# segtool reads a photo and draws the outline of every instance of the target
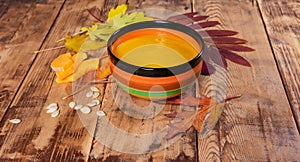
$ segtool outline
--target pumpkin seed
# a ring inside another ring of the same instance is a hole
[[[9,122],[15,124],[17,124],[21,122],[21,120],[19,119],[10,119]]]
[[[48,105],[46,109],[50,109],[54,107],[56,107],[57,109],[58,105],[57,103],[52,103]]]
[[[97,116],[101,117],[104,116],[105,116],[105,115],[104,111],[100,110],[96,112]]]
[[[95,94],[94,93],[93,91],[90,91],[86,93],[86,97],[90,98],[91,97]]]
[[[100,104],[100,100],[96,99],[94,100],[92,100],[92,102],[97,104],[98,106]]]
[[[77,105],[73,108],[76,110],[78,110],[82,108],[84,106],[81,104]]]
[[[47,113],[51,113],[55,112],[58,108],[59,107],[51,107],[45,112]]]
[[[101,93],[97,92],[95,93],[94,93],[92,97],[95,98],[97,98],[100,94]]]
[[[89,114],[91,111],[91,109],[87,106],[85,106],[81,108],[80,111],[85,114]]]
[[[87,106],[92,107],[96,106],[98,104],[94,102],[90,102],[92,103],[88,103]]]
[[[89,88],[91,89],[91,91],[95,92],[99,92],[99,89],[97,87],[93,86]]]
[[[73,101],[69,103],[69,107],[73,109],[76,105],[77,104]]]
[[[58,116],[60,111],[58,110],[54,111],[51,115],[52,118],[53,116],[53,118]]]

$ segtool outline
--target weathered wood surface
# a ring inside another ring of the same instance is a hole
[[[277,67],[272,54],[271,48],[268,43],[268,38],[263,25],[257,5],[250,2],[212,0],[206,1],[197,1],[195,5],[196,10],[207,15],[212,15],[210,20],[216,20],[222,22],[220,28],[233,29],[240,32],[239,36],[249,41],[248,44],[257,51],[254,52],[241,54],[251,62],[252,68],[243,67],[235,64],[229,64],[228,75],[228,94],[240,93],[244,94],[241,100],[235,102],[230,106],[226,107],[219,124],[217,131],[211,132],[211,135],[203,140],[199,139],[199,161],[211,160],[238,161],[296,161],[300,159],[299,150],[300,152],[300,139],[286,94],[279,75]]]
[[[297,6],[299,2],[276,3],[269,1],[261,1],[257,4],[250,2],[211,0],[207,1],[201,0],[193,1],[195,10],[207,15],[211,15],[210,20],[219,20],[222,24],[219,28],[239,31],[239,37],[249,40],[248,44],[257,51],[250,53],[242,53],[252,64],[251,68],[244,67],[230,63],[227,75],[229,96],[239,93],[244,94],[243,98],[226,107],[219,123],[215,129],[208,134],[207,138],[197,139],[197,133],[191,128],[186,134],[173,144],[160,150],[154,138],[147,138],[141,143],[136,143],[136,151],[146,152],[141,154],[132,154],[131,143],[109,129],[111,125],[130,134],[150,134],[165,127],[170,121],[162,114],[178,110],[177,106],[165,106],[161,112],[159,105],[155,105],[152,113],[156,117],[145,119],[138,119],[124,114],[132,111],[133,104],[129,102],[130,98],[112,84],[104,85],[98,85],[101,94],[99,98],[102,102],[100,106],[93,108],[93,113],[86,115],[68,109],[68,103],[72,98],[64,102],[61,98],[71,93],[74,84],[63,84],[59,85],[54,82],[55,75],[49,67],[50,61],[66,50],[51,51],[34,55],[32,51],[56,46],[55,41],[62,38],[68,33],[73,33],[79,31],[80,27],[89,25],[94,20],[85,11],[85,7],[91,8],[97,14],[107,15],[108,9],[122,3],[129,3],[129,9],[152,7],[180,12],[187,12],[191,10],[189,0],[184,1],[98,0],[96,1],[49,1],[28,2],[18,1],[1,1],[0,12],[0,66],[1,70],[0,91],[0,120],[0,161],[160,161],[296,161],[300,159],[300,137],[295,123],[293,113],[299,123],[299,81],[297,72],[299,64],[295,58],[299,52],[298,24],[294,20],[299,21]],[[61,112],[58,118],[51,118],[44,108],[51,102],[58,102]],[[200,88],[205,94],[209,87],[213,86],[210,81],[201,82]],[[146,106],[150,103],[136,98],[131,98],[136,105]],[[95,112],[99,109],[104,110],[107,114],[106,118],[97,118]],[[23,121],[15,126],[7,121],[13,118],[19,118]],[[84,92],[75,96],[74,101],[80,101]],[[117,151],[110,148],[131,149],[126,152]],[[154,144],[147,150],[138,150],[139,146],[144,149],[150,143]],[[268,41],[268,35],[271,41],[271,47]],[[280,20],[288,20],[283,24]],[[223,89],[219,89],[220,93],[224,93]],[[282,10],[290,7],[292,10]],[[279,72],[276,65],[276,60],[279,67]],[[272,49],[274,50],[275,60],[273,56]],[[268,34],[264,28],[265,23]],[[107,142],[104,147],[103,140]],[[287,32],[288,37],[283,31]]]
[[[163,114],[178,110],[179,106],[167,106],[160,108],[159,104],[153,104],[153,108],[142,108],[148,106],[150,103],[144,100],[136,98],[131,98],[119,89],[114,89],[115,85],[110,84],[106,86],[104,98],[101,109],[107,112],[107,121],[101,118],[97,123],[95,135],[95,142],[92,147],[90,159],[92,161],[173,161],[183,160],[188,161],[196,161],[196,135],[194,130],[190,129],[186,135],[170,146],[165,148],[166,143],[162,144],[158,140],[162,140],[160,135],[156,135],[159,131],[164,129],[168,125],[169,121]],[[154,7],[162,9],[167,9],[179,12],[186,12],[190,11],[189,5],[189,1],[170,1],[166,2],[158,1],[142,1],[128,0],[129,10],[148,8]],[[165,13],[159,13],[163,15],[157,15],[157,13],[150,13],[162,18]],[[124,153],[110,149],[111,148],[123,150]],[[129,116],[133,114],[137,115],[139,114],[142,116]],[[110,4],[111,6],[115,6],[115,3]],[[131,109],[134,107],[140,107],[136,109]],[[133,137],[135,134],[139,139]],[[146,119],[139,119],[139,117],[144,118]],[[150,113],[151,118],[148,117]],[[106,146],[103,145],[105,142]]]
[[[86,130],[76,112],[70,111],[66,102],[60,99],[71,92],[71,85],[60,85],[54,84],[55,75],[50,68],[50,62],[57,56],[66,50],[57,50],[38,54],[17,94],[1,122],[1,146],[0,153],[1,161],[12,159],[22,161],[87,161],[93,137]],[[66,1],[60,11],[56,20],[52,20],[53,26],[47,38],[43,43],[42,49],[58,46],[55,41],[65,37],[66,34],[79,31],[81,26],[89,25],[91,20],[84,7],[88,7],[99,6],[101,1],[83,1],[79,3],[74,1]],[[58,102],[61,112],[58,118],[52,118],[46,112],[45,107],[51,102]],[[28,53],[33,54],[34,48],[25,40],[32,35],[23,35],[22,38],[25,42],[23,46],[28,48]],[[12,118],[18,118],[22,120],[21,124],[13,125],[7,121]],[[24,61],[29,56],[24,56],[19,59],[10,60],[11,62],[18,61]],[[27,32],[32,31],[25,28],[21,31]],[[35,25],[28,25],[27,27],[34,27]],[[41,44],[43,40],[37,40]],[[51,13],[53,8],[49,8]],[[39,24],[39,22],[34,22],[34,24]]]
[[[36,57],[33,51],[38,50],[42,44],[54,21],[63,3],[63,2],[50,2],[31,1],[27,3],[20,1],[6,1],[0,2],[1,6],[0,17],[0,25],[1,23],[0,32],[0,67],[1,71],[0,88],[0,120],[2,118],[19,88],[23,80]]]
[[[289,99],[289,102],[292,108],[298,126],[298,130],[300,130],[300,58],[300,32],[299,28],[300,18],[300,1],[286,0],[276,2],[263,0],[259,0],[258,2],[264,23],[266,24],[266,28],[276,60],[281,76],[283,82]]]

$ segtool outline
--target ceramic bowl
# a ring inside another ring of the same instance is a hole
[[[124,27],[115,32],[108,41],[107,48],[111,69],[113,73],[113,77],[119,86],[130,94],[141,98],[157,100],[171,98],[179,95],[193,85],[194,82],[197,78],[203,64],[202,57],[204,46],[203,38],[194,30],[186,26],[176,23],[165,21],[155,20],[157,21],[149,21],[132,24]]]

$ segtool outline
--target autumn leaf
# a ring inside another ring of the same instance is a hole
[[[235,45],[221,44],[217,44],[217,47],[220,49],[225,49],[233,51],[242,52],[250,52],[255,50],[251,48],[246,46],[239,45]]]
[[[115,16],[111,18],[108,22],[110,24],[114,27],[118,29],[127,25],[129,25],[135,23],[144,21],[148,21],[153,20],[153,18],[147,17],[146,18],[143,12],[134,12],[130,14],[126,14],[122,15],[120,14]]]
[[[169,128],[166,136],[165,137],[166,139],[170,139],[178,134],[184,133],[187,130],[192,126],[196,115],[195,111],[186,111],[184,112],[178,113],[176,114],[177,118],[179,115],[181,119],[178,120],[180,121],[175,121],[169,124]],[[168,114],[164,115],[168,117]]]
[[[243,44],[247,42],[246,40],[232,37],[213,37],[211,38],[214,43],[217,44]]]
[[[200,29],[210,27],[211,27],[221,24],[217,21],[205,21],[207,22],[202,22],[196,23],[189,25],[188,26],[194,29]]]
[[[189,95],[185,95],[181,98],[176,98],[170,99],[165,102],[168,104],[174,104],[178,105],[182,104],[191,106],[195,106],[199,107],[194,111],[172,112],[174,113],[165,114],[165,116],[171,118],[176,119],[180,119],[169,124],[169,130],[165,138],[170,139],[176,135],[184,132],[192,126],[200,133],[200,137],[203,138],[208,132],[214,128],[220,117],[224,106],[230,101],[241,97],[241,95],[226,98],[224,101],[218,102],[210,97],[202,96],[198,98],[193,97]]]
[[[115,8],[111,8],[108,14],[108,18],[107,21],[110,21],[111,18],[118,15],[122,15],[125,14],[126,10],[127,12],[127,5],[125,4],[123,4],[118,6],[114,9]]]
[[[203,32],[206,32],[209,36],[213,37],[214,36],[232,36],[238,34],[238,32],[229,30],[206,30]],[[204,31],[199,31],[199,34],[202,34],[200,33]]]
[[[231,37],[239,33],[231,30],[228,30],[210,29],[212,28],[221,24],[217,21],[213,21],[207,20],[209,17],[205,15],[199,15],[198,12],[190,12],[192,13],[187,13],[179,15],[172,16],[167,19],[171,21],[186,25],[187,26],[196,30],[199,34],[203,36],[206,50],[205,49],[203,56],[206,55],[207,59],[202,59],[206,62],[203,65],[201,72],[202,75],[209,75],[216,70],[215,69],[210,62],[208,64],[208,60],[212,60],[216,64],[226,69],[228,65],[227,59],[238,64],[245,66],[251,66],[249,62],[244,58],[236,53],[234,52],[251,52],[255,50],[251,48],[243,45],[241,45],[247,43],[247,41],[243,39]],[[207,50],[212,47],[216,49],[214,50]],[[215,50],[220,50],[219,52]],[[209,27],[209,29],[205,29]]]
[[[247,60],[235,53],[225,49],[220,49],[220,51],[221,55],[225,57],[226,59],[230,59],[229,60],[238,64],[250,67],[251,65]]]
[[[81,51],[90,51],[99,49],[105,47],[107,43],[106,42],[106,41],[89,40],[88,40],[87,40],[81,45],[80,50]]]
[[[201,75],[206,75],[206,76],[211,74],[215,72],[217,70],[213,67],[215,66],[213,66],[209,63],[205,62],[203,62],[203,65],[201,71]]]
[[[74,36],[67,35],[65,39],[65,47],[72,51],[77,52],[79,51],[81,46],[84,42],[88,36],[88,34],[87,36],[84,32],[83,34],[78,34]]]

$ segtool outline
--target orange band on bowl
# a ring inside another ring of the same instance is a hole
[[[144,90],[148,91],[149,90],[155,91],[155,87],[153,90],[153,86],[157,85],[162,87],[166,90],[170,90],[179,88],[187,85],[194,81],[197,78],[202,67],[203,62],[202,60],[199,64],[192,69],[183,73],[174,76],[162,77],[148,77],[131,74],[120,69],[114,65],[115,64],[110,63],[110,66],[113,72],[113,77],[117,80],[123,84],[127,85],[130,87],[137,89]]]

